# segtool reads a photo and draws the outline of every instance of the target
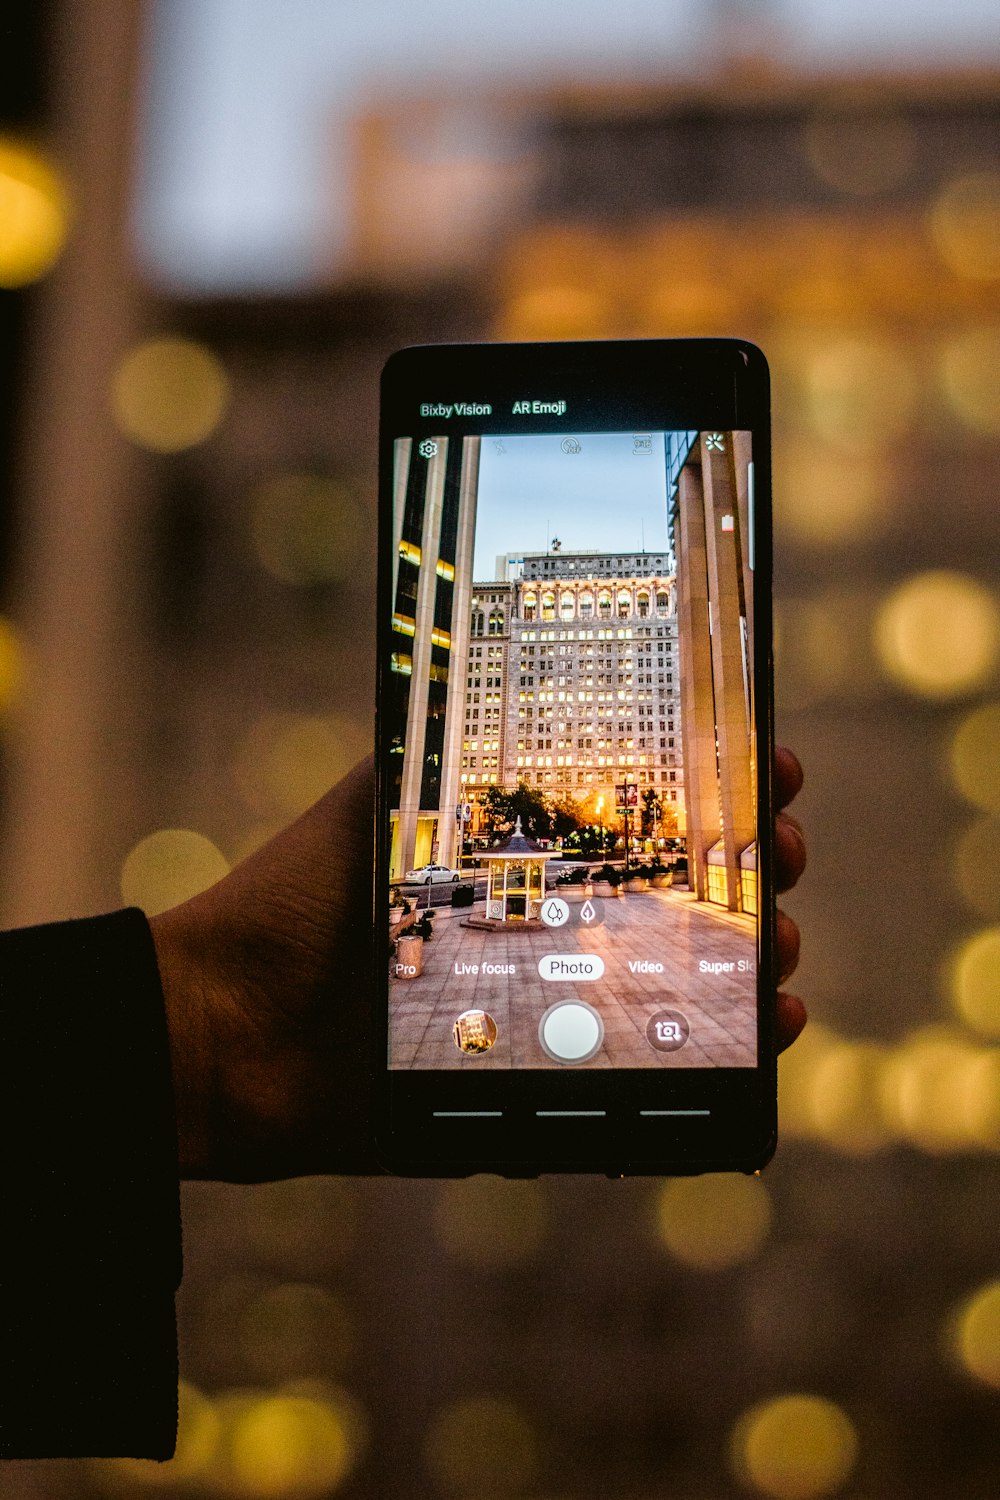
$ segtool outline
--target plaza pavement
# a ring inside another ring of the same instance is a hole
[[[542,1051],[537,1030],[544,1011],[556,1002],[582,998],[600,1012],[606,1032],[602,1048],[586,1067],[669,1067],[752,1066],[755,1062],[754,920],[699,903],[685,890],[652,890],[614,898],[592,898],[599,920],[588,927],[580,920],[581,904],[571,904],[568,923],[560,928],[529,929],[516,925],[492,932],[465,926],[471,909],[442,909],[435,915],[433,940],[423,946],[423,973],[416,979],[390,979],[393,1068],[562,1068]],[[542,981],[537,966],[543,955],[577,953],[599,954],[606,964],[604,978],[591,982]],[[491,1051],[473,1057],[462,1053],[451,1038],[455,1017],[469,1008],[486,1010],[498,1024],[498,1038]],[[692,1031],[686,1044],[672,1053],[655,1050],[645,1038],[646,1022],[664,1007],[682,1011]],[[750,960],[750,972],[698,973],[699,959],[723,963]],[[662,963],[663,974],[631,973],[627,962],[639,959]],[[513,979],[482,974],[483,963],[515,966]],[[479,975],[456,974],[456,964],[480,965]]]

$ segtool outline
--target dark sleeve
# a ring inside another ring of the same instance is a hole
[[[176,1432],[177,1368],[174,1296],[181,1273],[179,1198],[174,1108],[164,1004],[149,925],[140,911],[126,910],[106,916],[0,934],[0,1117],[2,1121],[2,1226],[0,1234],[0,1358],[6,1366],[0,1403],[0,1457],[129,1456],[166,1459],[173,1453]]]

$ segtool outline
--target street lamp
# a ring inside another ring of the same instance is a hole
[[[605,840],[603,816],[604,797],[600,796],[597,800],[596,809],[598,814],[600,833],[601,852],[602,858],[605,857]]]

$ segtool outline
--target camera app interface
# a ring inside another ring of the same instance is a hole
[[[523,434],[448,434],[453,407],[432,408],[441,435],[395,440],[392,617],[387,699],[391,836],[389,927],[390,1066],[395,1069],[753,1067],[756,1062],[756,793],[753,694],[753,467],[749,432],[545,432],[543,402],[527,403]]]

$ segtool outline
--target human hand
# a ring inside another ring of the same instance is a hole
[[[373,1052],[369,1032],[375,999],[370,916],[373,887],[373,773],[370,759],[359,764],[315,805],[209,890],[150,920],[165,996],[177,1106],[181,1175],[252,1182],[312,1173],[379,1174],[384,1170],[373,1152]],[[791,888],[805,867],[805,848],[798,822],[783,810],[777,817],[776,870],[779,890]],[[805,1009],[796,997],[779,992],[776,1003],[778,1049],[789,1046],[805,1023]],[[802,770],[790,751],[777,751],[776,782],[779,807],[791,801],[802,783]],[[793,972],[799,954],[798,928],[780,912],[777,931],[779,972],[783,981]]]

